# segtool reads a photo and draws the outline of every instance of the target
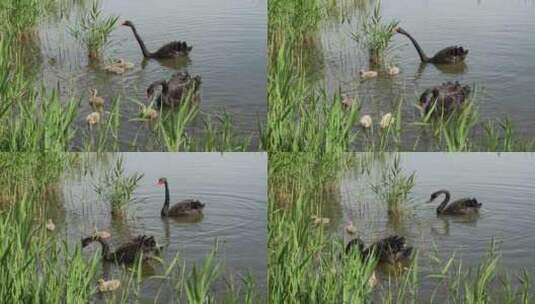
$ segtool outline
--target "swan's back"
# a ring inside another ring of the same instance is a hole
[[[451,203],[443,210],[441,214],[450,215],[461,215],[477,213],[481,207],[483,205],[474,198],[462,198]]]
[[[469,51],[468,49],[465,49],[461,46],[452,46],[445,48],[435,54],[431,60],[433,63],[442,64],[455,64],[464,61]]]
[[[163,46],[154,53],[153,56],[157,58],[170,58],[180,56],[188,55],[191,50],[192,50],[192,46],[190,46],[184,41],[173,41]]]
[[[404,237],[397,235],[394,235],[378,241],[372,245],[364,251],[364,255],[368,256],[369,255],[374,254],[377,256],[380,263],[390,263],[392,264],[408,258],[409,258],[412,252],[412,247],[408,247],[406,243],[406,239]]]
[[[168,216],[178,216],[197,215],[201,214],[203,209],[205,205],[198,200],[191,199],[187,199],[179,202],[172,206],[169,210]]]

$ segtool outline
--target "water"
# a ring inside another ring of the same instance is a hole
[[[318,70],[325,78],[332,91],[340,87],[342,92],[351,96],[361,96],[364,112],[377,116],[393,110],[394,103],[402,96],[405,100],[403,114],[407,123],[419,120],[419,113],[415,106],[419,96],[425,89],[450,80],[479,87],[478,102],[482,119],[511,118],[520,136],[534,135],[535,123],[532,118],[535,107],[532,101],[533,87],[535,80],[535,61],[531,60],[535,49],[535,5],[534,1],[518,0],[509,1],[493,0],[484,1],[444,0],[382,0],[383,21],[399,20],[401,26],[416,38],[428,56],[449,45],[462,45],[470,50],[463,68],[449,69],[432,65],[420,66],[420,60],[414,47],[405,36],[396,35],[394,39],[394,50],[391,54],[392,60],[402,73],[394,77],[380,76],[376,79],[359,82],[358,70],[368,69],[368,57],[351,38],[351,33],[357,29],[359,9],[353,7],[345,10],[347,20],[343,23],[330,21],[324,26],[319,47],[323,52],[322,64]],[[418,129],[405,123],[404,143],[406,147],[411,147],[418,135]]]
[[[397,218],[387,216],[386,203],[380,201],[370,190],[370,184],[375,183],[380,165],[376,162],[371,175],[360,174],[360,168],[348,173],[340,186],[341,206],[333,207],[342,209],[342,215],[337,218],[337,233],[344,236],[346,242],[353,237],[344,232],[344,224],[351,219],[358,230],[358,234],[367,244],[392,234],[398,234],[406,237],[409,244],[420,250],[419,270],[424,276],[435,271],[432,257],[437,256],[445,260],[453,255],[462,260],[465,267],[477,265],[488,252],[492,240],[496,240],[501,254],[501,271],[519,272],[524,269],[535,275],[535,264],[532,257],[535,247],[535,228],[532,221],[535,216],[535,189],[532,184],[535,173],[535,155],[519,153],[510,154],[457,153],[453,154],[439,153],[402,153],[401,158],[401,166],[405,174],[416,173],[416,184],[411,194],[411,198],[401,217]],[[458,217],[436,218],[436,209],[441,199],[437,199],[436,203],[425,205],[431,193],[444,188],[451,192],[453,200],[465,197],[474,197],[483,204],[479,217]],[[437,283],[432,280],[421,280],[421,293],[429,295]]]
[[[217,258],[223,265],[222,277],[215,285],[215,293],[220,296],[228,289],[223,280],[233,278],[239,285],[240,279],[250,274],[256,283],[256,292],[264,297],[267,289],[267,232],[266,207],[267,161],[265,153],[228,153],[223,155],[214,153],[125,153],[125,166],[128,173],[138,172],[145,173],[134,196],[137,202],[128,207],[127,216],[123,219],[111,217],[108,205],[99,200],[91,187],[102,170],[115,162],[115,157],[109,154],[95,161],[96,171],[83,177],[66,176],[62,199],[51,210],[59,233],[71,243],[78,244],[82,237],[92,234],[95,227],[112,233],[111,244],[112,250],[127,240],[139,234],[153,235],[164,248],[161,256],[168,264],[178,254],[189,270],[194,263],[201,263],[214,247],[216,239],[221,243]],[[160,214],[164,199],[164,189],[156,185],[157,179],[166,176],[170,187],[171,203],[188,198],[195,198],[206,204],[203,217],[199,219],[161,219]],[[141,299],[152,303],[157,294],[163,302],[170,296],[169,289],[162,289],[161,281],[146,279],[151,275],[161,275],[165,270],[155,262],[145,268]],[[95,244],[83,249],[88,258],[100,247]],[[120,268],[112,266],[111,277],[116,278],[124,274]]]
[[[150,51],[155,51],[164,44],[174,40],[185,40],[194,47],[189,57],[170,61],[144,60],[130,28],[118,26],[111,35],[111,44],[106,53],[105,58],[122,58],[135,64],[134,68],[121,75],[109,74],[99,68],[89,65],[84,47],[74,40],[67,31],[68,26],[76,22],[76,12],[62,19],[52,18],[41,26],[38,51],[42,61],[34,65],[41,73],[46,86],[56,88],[58,82],[64,96],[83,94],[84,98],[77,121],[80,127],[85,129],[85,117],[90,111],[87,98],[89,88],[96,88],[110,105],[112,97],[122,95],[120,140],[123,150],[161,150],[153,141],[149,126],[133,119],[139,115],[139,106],[134,101],[147,103],[145,90],[153,81],[170,77],[176,71],[187,71],[193,75],[200,75],[202,79],[200,108],[202,113],[218,115],[225,110],[232,115],[236,132],[249,135],[257,132],[258,121],[264,122],[266,115],[266,62],[267,2],[259,0],[234,0],[220,1],[216,0],[190,1],[159,0],[151,3],[139,0],[129,1],[110,0],[103,3],[103,15],[119,15],[121,20],[132,20]],[[194,131],[203,127],[202,121],[194,123]]]

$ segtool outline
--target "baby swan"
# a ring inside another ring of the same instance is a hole
[[[91,112],[93,113],[88,114],[86,118],[86,121],[89,126],[90,127],[94,125],[99,123],[100,119],[100,113],[98,112]]]
[[[54,223],[53,224],[52,219],[48,219],[46,226],[46,229],[50,231],[54,231],[56,227]]]
[[[353,225],[352,221],[349,221],[347,225],[346,224],[345,228],[347,232],[347,233],[351,234],[355,234],[357,231],[356,227]]]
[[[398,75],[400,73],[400,69],[398,67],[394,66],[390,67],[387,70],[388,75],[393,76]]]
[[[119,280],[112,280],[106,281],[103,279],[99,279],[97,282],[99,291],[102,292],[113,291],[119,288],[120,286],[121,285]]]
[[[97,97],[98,93],[97,89],[90,89],[89,91],[91,95],[90,96],[89,100],[89,104],[93,110],[94,111],[102,112],[103,107],[105,102],[103,98],[99,96],[98,95]]]
[[[110,64],[105,66],[104,69],[108,72],[114,73],[120,75],[118,74],[123,74],[126,70],[134,68],[134,64],[129,62],[126,62],[124,59],[120,58],[121,59],[117,59],[112,63]]]
[[[378,76],[378,72],[370,70],[369,71],[361,70],[360,70],[359,74],[362,79],[370,79],[374,78]]]

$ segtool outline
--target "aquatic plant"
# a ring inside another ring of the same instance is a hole
[[[94,0],[90,9],[82,12],[76,24],[69,27],[69,31],[72,36],[87,47],[88,51],[88,55],[90,59],[99,59],[101,52],[109,43],[109,36],[115,27],[119,16],[111,16],[105,17],[102,15],[101,4],[99,0]]]
[[[100,197],[103,200],[110,203],[112,215],[121,216],[125,214],[125,207],[133,201],[133,193],[137,187],[139,181],[143,178],[144,174],[137,172],[127,176],[125,173],[125,169],[123,163],[124,162],[123,157],[118,157],[114,166],[104,173],[93,187],[95,191]]]
[[[384,22],[383,19],[381,9],[381,1],[378,0],[372,12],[366,12],[362,18],[356,31],[351,34],[352,38],[364,48],[368,51],[371,63],[376,64],[382,63],[385,55],[391,48],[391,42],[394,35],[394,29],[398,26],[399,21]]]
[[[401,206],[408,201],[410,192],[415,185],[415,174],[414,172],[407,176],[403,171],[400,164],[400,155],[395,155],[392,164],[385,167],[380,174],[379,181],[370,185],[373,192],[378,196],[381,201],[386,203],[389,211],[395,213],[399,211]]]

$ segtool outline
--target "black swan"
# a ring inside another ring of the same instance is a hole
[[[400,27],[393,29],[399,33],[406,36],[410,39],[417,51],[420,57],[421,61],[426,63],[441,64],[454,64],[462,62],[466,57],[469,51],[468,49],[465,49],[461,46],[453,46],[447,47],[443,49],[436,53],[433,57],[429,58],[424,52],[418,43],[410,34]]]
[[[448,113],[462,105],[471,93],[471,89],[470,86],[463,86],[459,84],[459,82],[452,83],[451,81],[443,84],[442,85],[427,89],[421,95],[419,101],[420,105],[426,114],[432,109],[435,108],[437,113],[441,114],[444,113]]]
[[[163,59],[170,58],[187,55],[192,49],[192,47],[187,45],[187,43],[182,41],[174,41],[167,44],[158,49],[156,52],[152,53],[148,51],[144,43],[138,33],[133,23],[127,20],[122,23],[123,26],[127,26],[131,28],[137,41],[138,41],[144,57],[147,58]]]
[[[378,263],[385,263],[394,264],[403,261],[410,257],[413,247],[407,247],[405,238],[397,235],[393,235],[380,240],[374,243],[365,249],[364,242],[358,238],[352,239],[347,245],[345,249],[346,254],[349,254],[356,248],[363,258],[368,258],[373,254],[377,259]]]
[[[444,194],[445,198],[440,205],[436,208],[437,215],[464,215],[473,214],[478,212],[482,205],[474,198],[464,198],[454,201],[448,205],[450,198],[450,192],[446,190],[440,190],[431,194],[430,200],[426,203],[432,203],[436,198],[442,194]]]
[[[203,208],[206,206],[198,200],[189,199],[181,201],[175,204],[169,209],[169,202],[170,200],[168,183],[166,178],[164,176],[158,180],[158,185],[165,185],[165,199],[163,207],[161,210],[161,217],[176,217],[180,216],[201,215]]]
[[[143,260],[149,259],[150,253],[158,251],[156,242],[153,236],[140,235],[120,247],[114,252],[110,252],[109,244],[99,235],[96,235],[88,237],[82,239],[82,248],[84,248],[91,243],[95,241],[99,242],[102,247],[102,256],[105,262],[115,262],[121,264],[132,264],[138,256],[142,253],[144,254]]]
[[[201,83],[201,77],[199,76],[191,77],[188,72],[178,72],[173,75],[169,81],[164,79],[156,81],[149,85],[146,91],[148,99],[152,99],[157,87],[161,86],[162,90],[156,100],[156,104],[158,107],[167,106],[178,106],[181,102],[184,95],[191,94],[194,101],[198,99],[198,93]]]

